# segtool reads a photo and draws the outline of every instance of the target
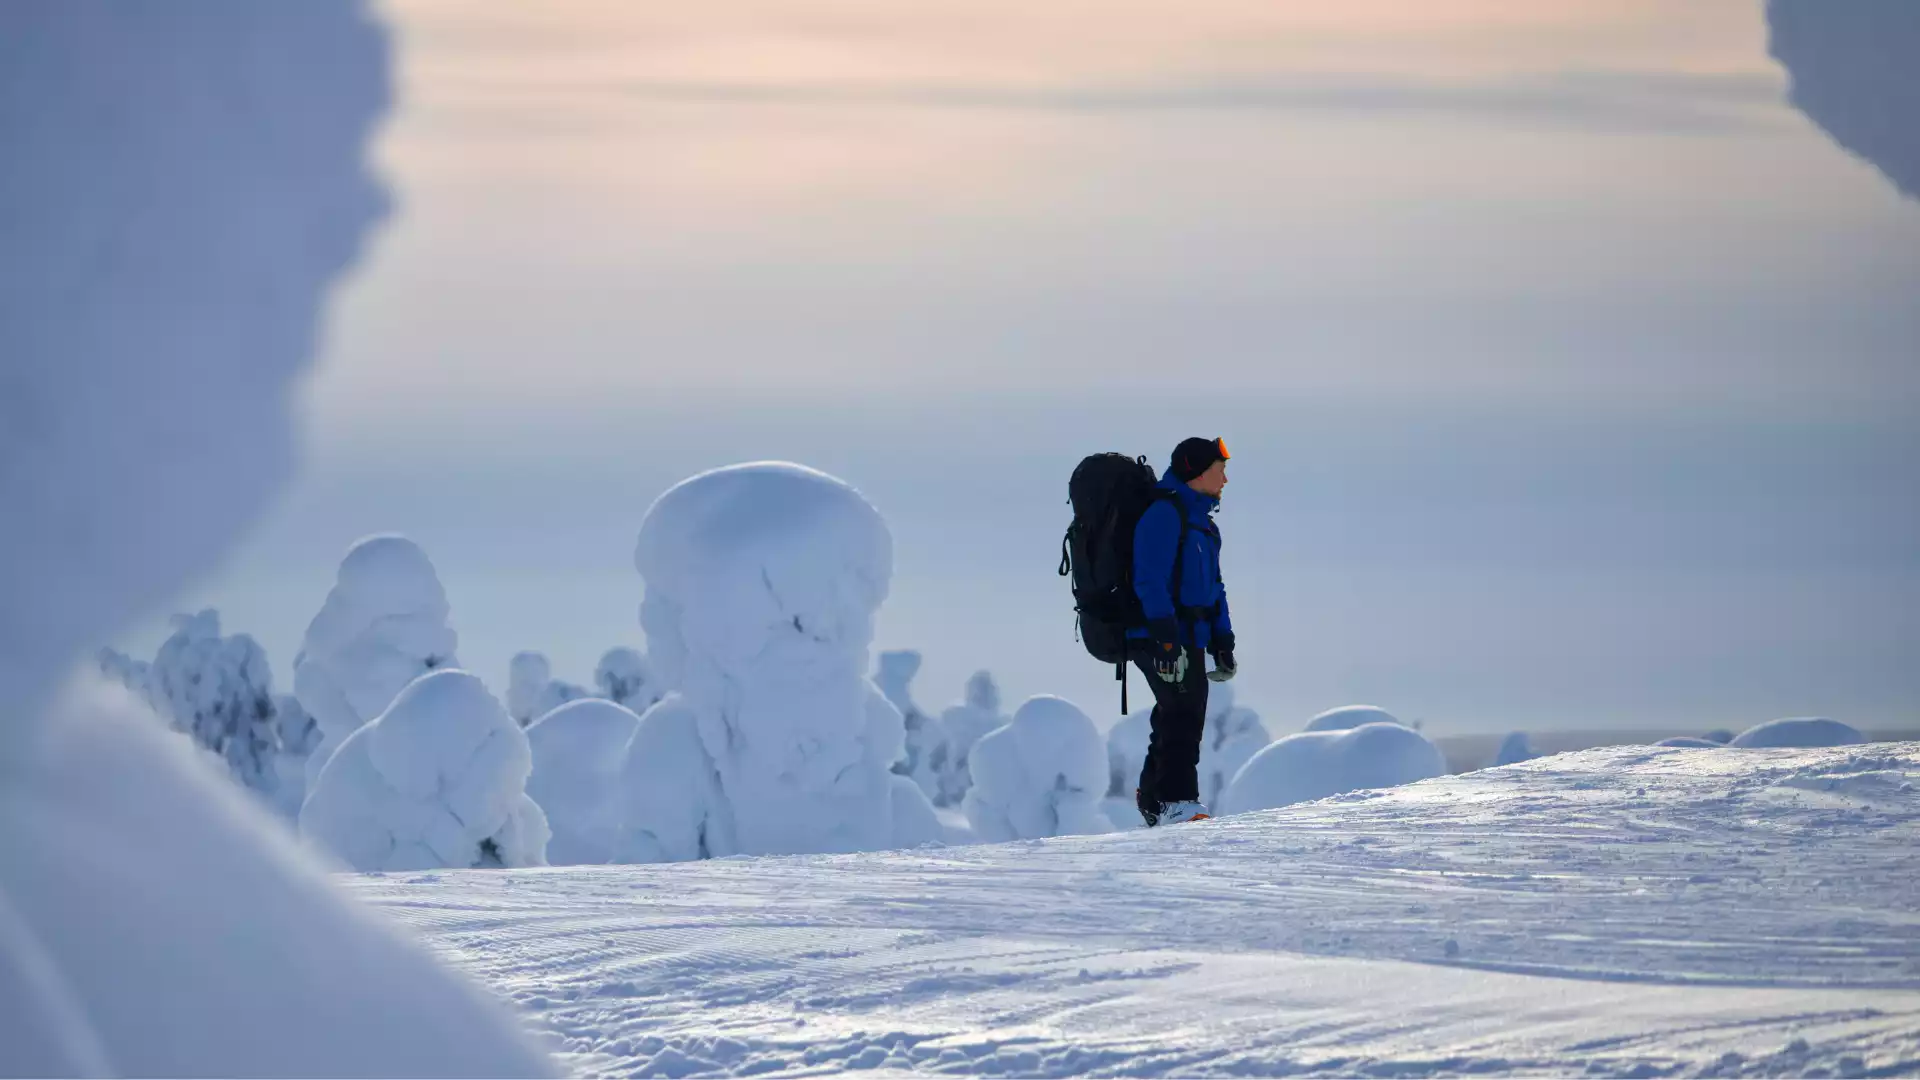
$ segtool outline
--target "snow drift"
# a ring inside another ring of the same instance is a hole
[[[1401,721],[1383,709],[1368,705],[1349,705],[1328,710],[1313,717],[1303,730],[1309,732],[1346,730],[1373,723],[1386,723],[1400,725]]]
[[[402,689],[426,672],[456,666],[457,636],[448,624],[449,604],[429,558],[417,544],[403,536],[387,535],[365,538],[351,546],[338,571],[336,582],[304,634],[302,649],[294,662],[294,694],[319,727],[321,740],[308,759],[309,789],[328,759],[355,730],[385,710]]]
[[[973,782],[962,807],[980,840],[989,842],[1106,832],[1111,828],[1099,804],[1107,785],[1107,770],[1097,729],[1080,708],[1059,697],[1038,696],[1021,705],[1009,723],[979,739],[971,754]]]
[[[564,704],[541,717],[526,730],[533,766],[525,791],[544,812],[552,835],[546,848],[549,865],[594,864],[611,862],[618,848],[622,811],[620,787],[630,745],[639,726],[639,717],[627,708],[606,699],[583,699]]]
[[[1349,729],[1302,732],[1282,738],[1255,754],[1231,781],[1217,809],[1222,815],[1268,809],[1364,789],[1392,787],[1447,774],[1446,763],[1438,748],[1421,733],[1392,723],[1370,723]]]
[[[292,439],[287,407],[292,382],[309,361],[327,285],[351,262],[385,202],[365,163],[365,143],[389,99],[385,37],[357,5],[204,4],[157,9],[84,0],[15,0],[0,39],[0,322],[0,402],[33,422],[0,422],[0,640],[0,727],[7,730],[6,768],[0,776],[0,1000],[0,1041],[7,1071],[48,1075],[528,1075],[553,1071],[504,1010],[384,923],[343,900],[270,820],[125,694],[96,681],[51,705],[68,665],[217,562],[287,473]]]
[[[905,742],[902,717],[865,676],[875,614],[886,597],[892,569],[892,538],[880,514],[855,489],[824,473],[788,463],[755,463],[719,469],[685,480],[662,495],[647,512],[637,543],[634,563],[647,583],[639,617],[663,684],[677,688],[645,716],[630,759],[630,794],[648,778],[663,780],[665,794],[647,792],[630,801],[626,827],[636,845],[665,857],[872,850],[892,845],[896,790],[890,779]]]
[[[549,828],[540,807],[525,794],[532,763],[527,737],[474,675],[456,669],[429,673],[405,687],[385,712],[347,737],[322,770],[300,813],[301,833],[361,871],[544,865]]]
[[[548,657],[536,651],[522,651],[511,658],[506,705],[509,715],[524,728],[561,705],[591,696],[586,688],[553,678]]]
[[[1655,745],[1660,747],[1677,748],[1722,748],[1722,743],[1703,738],[1690,736],[1676,736],[1659,741]]]
[[[1867,741],[1861,732],[1847,724],[1826,718],[1811,717],[1777,719],[1754,726],[1734,737],[1728,745],[1738,748],[1825,747],[1861,744]]]

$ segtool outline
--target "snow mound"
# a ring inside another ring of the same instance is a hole
[[[1420,733],[1392,723],[1370,723],[1349,729],[1305,732],[1284,737],[1254,755],[1233,779],[1220,801],[1219,813],[1230,814],[1280,807],[1358,790],[1393,787],[1447,774],[1446,761],[1436,746]]]
[[[936,801],[941,805],[958,806],[972,783],[969,759],[972,748],[984,735],[1007,722],[1002,713],[1000,691],[991,673],[981,669],[968,678],[962,702],[943,709],[940,720],[947,737],[949,749],[948,766],[941,780],[941,797]]]
[[[1739,748],[1795,748],[1828,747],[1860,744],[1867,741],[1861,732],[1847,724],[1825,718],[1812,717],[1778,719],[1757,725],[1735,736],[1728,745]]]
[[[587,699],[570,702],[548,712],[525,730],[531,753],[532,769],[525,792],[543,810],[552,834],[546,852],[549,865],[594,864],[611,862],[618,848],[621,817],[621,785],[629,748],[641,721],[631,710],[606,699]]]
[[[942,777],[951,770],[951,750],[949,740],[941,721],[921,710],[912,698],[910,683],[922,665],[922,654],[913,650],[890,650],[879,653],[874,681],[888,701],[901,713],[904,729],[904,743],[901,757],[893,766],[894,772],[912,779],[932,801],[940,801],[942,792]]]
[[[322,770],[300,813],[301,833],[362,871],[544,865],[549,829],[540,807],[525,794],[532,763],[527,737],[474,675],[456,669],[429,673],[405,687],[385,712],[347,737]]]
[[[1142,710],[1128,713],[1117,720],[1109,730],[1106,739],[1109,774],[1109,797],[1131,799],[1139,781],[1151,739],[1151,712]]]
[[[1679,748],[1722,748],[1723,744],[1713,740],[1690,736],[1676,736],[1659,741],[1655,745],[1660,747]]]
[[[1731,729],[1717,728],[1705,733],[1701,738],[1723,745],[1731,742],[1735,734]]]
[[[637,650],[626,647],[617,647],[607,650],[595,668],[594,683],[602,696],[627,708],[637,714],[643,713],[663,696],[658,680],[644,655]]]
[[[1008,724],[986,735],[975,744],[971,757],[974,784],[963,801],[963,810],[981,841],[994,842],[1110,831],[1110,825],[1099,804],[1108,781],[1098,730],[1080,708],[1059,697],[1037,696],[1022,704]]]
[[[1231,683],[1218,683],[1211,688],[1198,772],[1200,799],[1210,807],[1215,805],[1231,780],[1252,756],[1273,740],[1255,711],[1238,705]]]
[[[1312,718],[1303,730],[1307,732],[1335,731],[1352,729],[1366,724],[1385,723],[1405,726],[1393,715],[1378,707],[1367,705],[1350,705],[1328,710]]]
[[[665,684],[677,689],[648,714],[669,707],[693,721],[702,753],[672,762],[649,761],[647,768],[716,776],[724,806],[708,807],[708,817],[729,826],[707,836],[710,854],[838,852],[884,848],[891,843],[894,794],[890,771],[904,745],[903,720],[865,676],[875,614],[886,597],[892,569],[892,538],[882,516],[854,488],[824,473],[789,463],[756,463],[723,468],[687,479],[660,496],[645,516],[634,559],[646,585],[640,616],[651,656]],[[689,851],[676,811],[671,821],[629,820],[630,828],[662,838],[663,850]],[[730,833],[731,851],[715,840]]]
[[[1494,766],[1499,767],[1524,762],[1540,756],[1531,745],[1528,735],[1524,732],[1515,731],[1504,738],[1495,756]]]
[[[550,663],[545,655],[536,651],[521,651],[511,659],[506,705],[510,716],[524,728],[563,704],[591,696],[586,688],[552,678]]]
[[[321,730],[321,741],[308,758],[309,789],[329,757],[354,731],[386,709],[402,689],[426,672],[456,666],[457,636],[448,625],[449,604],[429,558],[416,543],[400,535],[366,537],[352,546],[339,568],[336,582],[306,631],[301,651],[294,661],[294,694]]]

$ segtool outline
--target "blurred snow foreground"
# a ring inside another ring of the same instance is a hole
[[[45,1075],[531,1075],[554,1069],[498,1005],[380,920],[345,902],[280,829],[126,693],[96,679],[60,685],[82,653],[213,565],[285,476],[290,458],[289,385],[310,359],[325,289],[353,259],[386,202],[366,168],[365,143],[389,100],[386,37],[355,4],[209,3],[161,8],[74,0],[14,0],[0,35],[0,236],[0,399],[33,421],[0,423],[0,642],[0,720],[10,748],[0,769],[0,1041],[6,1072]]]
[[[670,693],[642,717],[625,764],[620,861],[665,861],[739,854],[859,851],[923,842],[935,815],[915,781],[890,771],[903,752],[905,731],[901,714],[866,677],[874,617],[887,594],[892,570],[892,537],[880,514],[855,489],[824,473],[788,463],[751,463],[690,477],[663,494],[646,513],[634,557],[646,586],[640,617],[652,663]]]

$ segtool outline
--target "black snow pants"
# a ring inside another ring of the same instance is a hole
[[[1133,663],[1145,676],[1156,703],[1150,716],[1151,738],[1139,782],[1139,802],[1144,806],[1157,806],[1183,801],[1199,801],[1197,767],[1203,739],[1209,685],[1204,652],[1187,645],[1188,668],[1183,682],[1176,684],[1164,681],[1155,674],[1149,646],[1142,641],[1132,649]]]

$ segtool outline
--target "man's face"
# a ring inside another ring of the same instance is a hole
[[[1225,460],[1214,462],[1210,468],[1190,482],[1189,486],[1198,492],[1216,498],[1220,497],[1228,481]]]

